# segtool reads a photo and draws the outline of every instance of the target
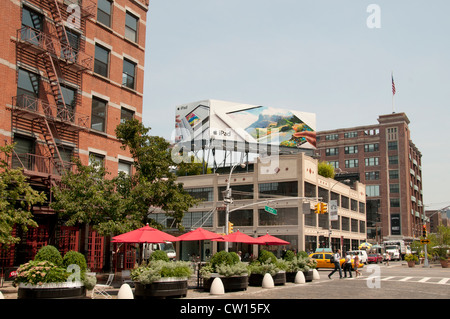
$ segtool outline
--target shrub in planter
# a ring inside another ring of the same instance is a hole
[[[247,289],[248,283],[248,270],[246,264],[245,264],[239,260],[239,256],[234,252],[220,251],[214,255],[208,263],[200,269],[200,274],[204,280],[203,287],[208,292],[215,276],[221,276],[225,291],[239,290],[243,290]]]
[[[43,247],[39,250],[35,256],[34,260],[37,261],[48,261],[52,263],[57,266],[62,266],[63,262],[63,259],[60,253],[57,249],[56,247],[49,245]]]
[[[151,253],[149,260],[152,261],[162,260],[163,261],[169,262],[170,260],[166,252],[161,250],[157,250]]]
[[[188,262],[180,261],[172,261],[154,260],[140,266],[132,270],[131,275],[132,280],[135,281],[135,298],[140,299],[159,297],[182,296],[186,296],[187,290],[187,278],[192,275],[193,270]]]
[[[64,256],[62,262],[63,267],[66,268],[69,266],[74,264],[79,266],[82,274],[86,271],[87,267],[87,263],[85,258],[84,255],[76,251],[68,251]]]
[[[406,254],[404,258],[407,262],[409,267],[414,267],[415,264],[419,259],[416,255],[412,254]]]

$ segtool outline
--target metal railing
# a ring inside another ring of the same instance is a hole
[[[84,128],[89,128],[89,116],[75,112],[68,107],[63,107],[55,105],[50,104],[42,100],[27,94],[23,94],[18,96],[14,96],[12,99],[12,103],[13,107],[19,109],[33,112],[52,120],[59,120],[65,122],[69,122],[77,126]]]
[[[37,48],[50,53],[69,64],[74,64],[83,69],[87,69],[91,70],[93,65],[93,58],[83,51],[75,49],[68,44],[63,43],[56,37],[28,26],[24,26],[17,30],[17,40],[20,42],[30,44]]]
[[[60,175],[60,172],[74,171],[75,167],[74,163],[66,161],[60,161],[51,157],[28,153],[17,154],[16,152],[13,152],[11,163],[11,168],[22,168],[28,171],[33,172],[44,174],[55,175]]]

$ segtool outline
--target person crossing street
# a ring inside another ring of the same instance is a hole
[[[339,271],[340,279],[342,279],[342,270],[340,264],[340,258],[341,260],[340,252],[341,252],[339,248],[333,256],[334,260],[333,259],[334,267],[335,267],[333,271],[328,275],[328,278],[331,279],[331,276],[337,271]]]

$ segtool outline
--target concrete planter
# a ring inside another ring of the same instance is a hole
[[[64,282],[62,283],[49,283],[41,285],[32,285],[20,283],[18,289],[18,299],[80,299],[86,297],[86,290],[84,286],[81,282],[69,283]]]
[[[249,285],[252,286],[262,286],[262,283],[264,276],[263,274],[251,274],[249,277]],[[282,271],[284,272],[278,272],[277,274],[273,275],[272,276],[272,277],[274,281],[274,285],[284,285],[286,282],[286,272]]]
[[[135,290],[134,295],[135,299],[151,299],[156,298],[179,297],[186,297],[187,293],[188,286],[188,282],[187,278],[176,278],[163,278],[150,284],[142,284],[139,282],[135,282]]]
[[[203,280],[203,286],[204,290],[209,292],[210,291],[213,280],[218,277],[220,278],[224,286],[225,292],[233,291],[246,290],[248,287],[249,281],[249,277],[248,275],[244,275],[242,276],[232,276],[228,277],[222,276],[212,276]]]

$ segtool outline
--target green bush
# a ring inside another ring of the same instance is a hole
[[[142,284],[150,284],[153,282],[165,277],[176,277],[180,278],[189,277],[193,272],[193,271],[188,262],[181,261],[177,261],[173,262],[171,261],[155,260],[146,265],[140,266],[132,270],[131,275],[132,280],[139,282]]]
[[[35,256],[34,260],[37,261],[48,261],[59,267],[60,265],[61,267],[63,263],[63,259],[60,253],[56,247],[49,245],[42,247]]]
[[[166,252],[161,250],[155,250],[150,256],[149,260],[152,261],[159,261],[157,260],[168,261],[166,262],[170,261]]]
[[[70,264],[75,264],[79,266],[82,273],[86,271],[87,267],[87,263],[85,258],[84,255],[76,251],[70,251],[65,254],[65,255],[63,259],[63,264],[62,262],[63,267],[67,268]]]
[[[211,258],[210,262],[213,268],[216,268],[216,266],[221,265],[230,265],[230,266],[238,263],[239,261],[239,257],[235,252],[231,252],[221,251],[214,254],[215,255]]]
[[[260,255],[259,253],[258,261],[261,263],[267,263],[265,262],[276,263],[277,261],[277,259],[275,255],[271,252],[265,250],[261,250]]]
[[[292,261],[295,257],[295,255],[293,251],[289,250],[288,250],[283,257],[284,260],[288,261]]]

